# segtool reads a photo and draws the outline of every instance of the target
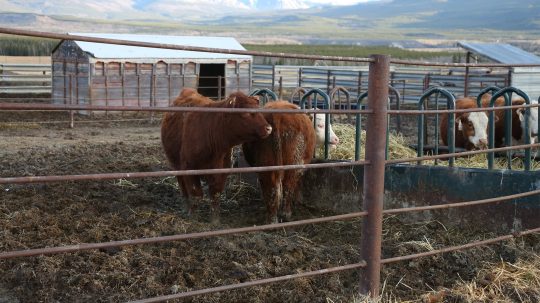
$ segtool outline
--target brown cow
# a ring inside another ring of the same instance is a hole
[[[165,153],[169,161],[174,169],[179,170],[180,168],[179,155],[181,146],[181,142],[183,118],[186,112],[168,112],[163,117],[161,128],[161,138]],[[187,107],[198,106],[204,106],[213,102],[212,100],[197,93],[196,90],[189,88],[184,88],[179,95],[173,102],[173,106]],[[179,185],[181,184],[181,176],[177,177]]]
[[[309,116],[304,114],[279,114],[265,113],[264,117],[271,125],[273,130],[271,135],[265,139],[249,142],[243,144],[243,152],[247,162],[252,166],[263,166],[290,165],[310,163],[313,157],[316,140],[315,130]],[[282,171],[259,172],[259,181],[263,198],[267,207],[267,219],[269,223],[276,223],[278,219],[278,209],[284,216],[288,221],[292,215],[291,205],[298,197],[298,184],[303,172],[299,170],[281,170]],[[276,101],[265,104],[265,109],[299,109],[299,107],[286,101]]]
[[[455,121],[455,147],[460,147],[468,150],[477,149],[483,149],[487,148],[487,135],[488,117],[485,112],[472,112],[468,113],[457,113]],[[477,108],[477,104],[475,99],[470,97],[467,97],[456,100],[455,109],[462,109]],[[448,146],[447,137],[447,114],[442,114],[440,121],[440,130],[441,138],[444,144]]]
[[[174,169],[179,170],[210,169],[230,167],[231,160],[230,158],[232,147],[250,141],[267,137],[271,133],[272,128],[260,113],[226,113],[204,112],[191,112],[185,113],[178,112],[165,114],[161,127],[162,141],[166,155]],[[192,215],[198,203],[203,197],[201,183],[203,179],[208,183],[209,193],[212,200],[211,214],[213,223],[219,222],[219,195],[223,191],[227,174],[205,175],[181,176],[177,177],[181,189],[188,202],[188,213]],[[235,93],[225,100],[220,102],[214,102],[190,89],[185,89],[174,102],[174,106],[190,106],[220,108],[259,108],[258,99],[249,97],[242,93]]]
[[[525,124],[525,108],[511,109],[512,137],[512,145],[518,145],[525,144],[525,138],[524,134]],[[502,147],[505,135],[505,110],[495,110],[495,147]],[[534,107],[530,109],[529,124],[529,129],[530,143],[534,143],[536,141],[538,133],[538,108]],[[482,107],[489,107],[491,96],[490,94],[484,94],[482,97]],[[520,97],[516,97],[511,102],[512,105],[521,105],[525,104],[525,100]],[[493,105],[496,107],[505,105],[504,97],[498,97]]]

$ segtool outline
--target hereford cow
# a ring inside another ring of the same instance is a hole
[[[316,120],[315,122],[316,142],[317,146],[324,146],[325,142],[325,135],[326,115],[324,114],[311,114],[310,117],[312,121],[314,116]],[[339,139],[333,130],[331,124],[329,124],[329,131],[330,135],[328,140],[330,148],[336,148],[339,143]]]
[[[487,137],[488,117],[485,112],[471,112],[467,113],[457,113],[455,121],[455,147],[460,147],[468,150],[479,149],[483,149],[487,148]],[[474,98],[467,97],[456,100],[455,108],[460,109],[477,108],[477,104]],[[447,138],[447,114],[442,114],[440,121],[440,134],[444,145],[448,145]]]
[[[264,117],[271,125],[273,130],[271,135],[265,139],[249,142],[243,144],[243,153],[248,164],[252,166],[264,166],[289,165],[310,163],[313,157],[316,139],[314,127],[308,116],[304,114],[279,114],[265,113]],[[259,181],[263,198],[267,207],[267,219],[269,223],[278,223],[278,210],[288,221],[292,213],[291,206],[298,197],[298,191],[299,181],[303,172],[299,170],[279,170],[281,171],[259,172]],[[265,104],[265,109],[299,109],[297,105],[284,101],[276,101]]]
[[[231,147],[250,141],[267,137],[271,133],[272,128],[260,113],[226,113],[204,112],[166,113],[162,122],[161,133],[162,142],[166,155],[174,169],[179,170],[210,169],[231,167]],[[181,189],[188,202],[188,214],[192,214],[203,197],[201,182],[203,178],[208,183],[210,198],[212,199],[211,214],[213,224],[219,222],[219,195],[223,191],[227,175],[223,174],[179,176],[177,178]],[[184,89],[180,95],[174,102],[175,106],[189,106],[220,108],[258,108],[259,104],[257,99],[249,97],[240,92],[232,94],[226,100],[219,102],[214,102],[190,89]]]
[[[516,109],[512,109],[511,113],[512,133],[512,145],[520,145],[525,144],[526,135],[524,135],[525,131],[525,108],[518,108]],[[503,146],[505,134],[505,117],[504,110],[495,110],[495,115],[496,119],[495,126],[495,147],[499,147]],[[534,107],[530,109],[529,124],[529,133],[530,143],[534,143],[536,141],[538,134],[538,108]],[[482,107],[488,107],[491,99],[491,94],[486,94],[482,96]],[[510,104],[514,105],[521,105],[525,104],[525,100],[520,97],[515,97]],[[494,106],[496,107],[505,105],[504,97],[500,97],[496,99]]]

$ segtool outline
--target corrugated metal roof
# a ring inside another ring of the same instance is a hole
[[[245,55],[225,54],[187,51],[153,48],[129,46],[79,41],[75,41],[83,51],[91,53],[96,58],[106,59],[123,58],[128,58],[132,59],[139,58],[181,58],[204,59],[250,59],[252,56]],[[237,40],[231,37],[181,36],[151,35],[123,34],[87,33],[69,33],[75,35],[112,39],[130,40],[132,41],[156,43],[180,45],[202,47],[241,50],[246,50]]]
[[[497,43],[482,43],[462,42],[458,42],[458,45],[470,51],[478,54],[500,63],[505,64],[540,64],[540,57],[509,44]]]

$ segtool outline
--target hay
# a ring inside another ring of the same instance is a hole
[[[355,137],[356,131],[354,126],[349,124],[335,123],[331,125],[335,133],[339,137],[340,142],[336,148],[329,150],[329,159],[338,160],[354,160],[355,152]],[[400,134],[391,133],[389,137],[389,159],[395,159],[415,157],[416,153],[414,150],[406,146],[404,137]],[[364,159],[365,157],[366,130],[362,130],[361,135],[361,144],[360,159]],[[316,155],[320,157],[324,154],[324,148],[320,146],[317,150]]]
[[[355,126],[350,124],[334,123],[332,126],[334,131],[341,141],[336,148],[329,150],[329,159],[336,160],[354,160],[355,150]],[[390,132],[389,136],[388,145],[388,160],[411,158],[416,157],[416,151],[408,146],[404,137],[402,134]],[[488,168],[487,154],[477,154],[475,155],[455,158],[455,167],[480,168]],[[508,162],[506,158],[496,158],[494,164],[494,169],[508,169]],[[512,158],[512,169],[520,170],[524,170],[524,161],[520,158]],[[365,148],[366,132],[362,129],[361,136],[361,144],[360,159],[365,159]],[[425,165],[435,165],[448,166],[448,161],[444,159],[439,161],[431,160],[421,162]],[[324,147],[319,147],[316,152],[317,157],[323,158],[324,154]],[[540,168],[540,163],[536,161],[531,161],[531,169],[535,170]]]
[[[470,302],[506,302],[510,298],[516,301],[523,302],[539,302],[540,298],[540,256],[531,253],[525,260],[519,260],[514,264],[502,261],[498,263],[486,263],[486,267],[481,270],[473,281],[467,282],[463,281],[451,289],[445,290],[447,297],[460,298],[465,298]]]
[[[34,122],[0,122],[0,130],[21,129],[37,129],[41,128],[41,124]]]

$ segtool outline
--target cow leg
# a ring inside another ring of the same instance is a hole
[[[212,175],[207,177],[209,189],[209,193],[211,198],[211,220],[210,218],[212,224],[220,224],[220,196],[224,189],[226,181],[227,175],[225,174],[218,174]]]
[[[263,198],[265,202],[267,209],[267,223],[271,224],[278,223],[278,211],[280,207],[281,202],[283,198],[283,191],[282,182],[283,172],[263,172],[259,174],[259,180]]]
[[[283,197],[284,195],[281,215],[283,216],[286,221],[290,221],[292,216],[292,206],[296,201],[298,197],[298,191],[299,181],[301,176],[301,172],[297,171],[286,171],[283,183],[284,192]]]
[[[187,193],[186,189],[182,180],[183,177],[181,176],[176,176],[177,181],[179,186],[180,191],[181,191],[184,197],[187,197]]]
[[[186,200],[187,198],[188,215],[189,217],[193,216],[195,211],[203,198],[203,193],[201,185],[201,181],[199,176],[182,176],[182,188],[185,192]]]

